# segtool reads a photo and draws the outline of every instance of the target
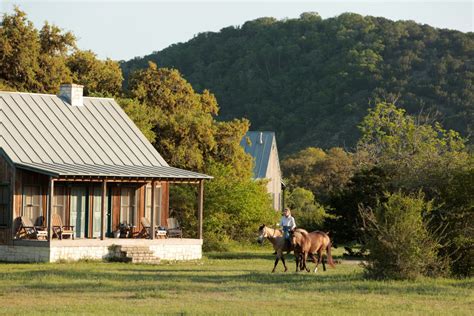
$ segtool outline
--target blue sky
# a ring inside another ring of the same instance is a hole
[[[107,57],[118,60],[122,59],[127,60],[136,56],[142,56],[164,48],[172,44],[189,40],[197,33],[209,31],[218,31],[222,28],[231,25],[241,25],[246,21],[265,16],[270,16],[278,18],[296,18],[303,12],[316,11],[324,18],[336,16],[344,12],[353,12],[365,15],[381,16],[394,20],[413,20],[419,23],[427,24],[440,28],[446,28],[469,32],[473,32],[473,1],[375,1],[371,0],[361,1],[268,1],[233,1],[229,0],[205,1],[117,1],[106,0],[98,1],[85,0],[81,1],[13,0],[0,0],[0,12],[12,12],[13,5],[17,5],[26,12],[38,29],[46,20],[74,33],[78,38],[78,46],[82,49],[91,49],[102,58]]]

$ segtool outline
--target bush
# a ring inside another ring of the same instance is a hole
[[[315,201],[315,197],[311,191],[306,189],[297,187],[289,194],[288,199],[288,206],[292,209],[292,214],[295,219],[297,226],[305,229],[309,231],[321,230],[325,220],[328,216],[325,211],[323,207]]]
[[[266,191],[265,183],[253,180],[249,177],[243,177],[237,174],[235,169],[230,166],[214,162],[207,165],[206,172],[215,178],[210,181],[206,181],[205,186],[204,211],[203,233],[204,241],[203,250],[208,251],[228,251],[234,242],[255,242],[259,225],[265,223],[276,223],[280,214],[273,210],[270,196]],[[189,237],[195,237],[197,231],[196,200],[196,190],[192,187],[180,186],[170,190],[170,203],[185,229]]]
[[[430,202],[425,202],[423,193],[406,196],[399,192],[386,195],[387,200],[383,203],[379,202],[375,209],[361,207],[360,211],[363,222],[366,246],[369,251],[365,268],[366,276],[370,278],[383,279],[414,279],[421,275],[430,276],[438,275],[445,271],[445,260],[438,260],[438,250],[440,246],[430,233],[424,217],[430,213],[432,207]]]

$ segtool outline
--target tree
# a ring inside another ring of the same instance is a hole
[[[64,83],[71,82],[72,80],[70,71],[66,64],[66,59],[68,54],[71,50],[76,49],[76,37],[70,32],[64,32],[58,27],[45,22],[44,26],[39,33],[39,39],[41,48],[38,60],[39,64],[39,68],[36,74],[37,79],[42,87],[43,91],[50,93],[57,93],[61,84]]]
[[[436,180],[465,162],[469,158],[464,146],[465,140],[460,137],[459,133],[452,130],[445,130],[439,123],[429,124],[417,123],[412,116],[407,115],[405,111],[392,104],[380,103],[374,109],[370,109],[369,114],[365,117],[360,126],[362,136],[358,144],[356,159],[360,166],[365,168],[376,165],[392,171],[394,175],[393,182],[398,187],[404,187],[415,191],[421,188],[431,196],[435,195],[431,192]]]
[[[240,241],[250,241],[255,235],[259,226],[263,223],[273,223],[277,221],[278,215],[272,208],[270,197],[266,191],[265,183],[253,180],[249,177],[245,178],[240,177],[230,165],[225,165],[218,163],[211,163],[207,168],[207,172],[215,178],[206,183],[206,197],[205,202],[206,216],[204,222],[204,229],[206,245],[207,249],[222,247],[222,243],[229,240]]]
[[[67,61],[67,65],[71,72],[73,82],[84,86],[84,94],[87,95],[95,94],[116,96],[121,93],[123,77],[118,63],[109,59],[102,61],[97,59],[95,54],[91,51],[80,51],[78,50],[68,57]]]
[[[118,103],[129,117],[151,143],[154,143],[156,139],[156,135],[153,129],[155,128],[158,118],[156,112],[150,107],[146,105],[141,103],[137,99],[123,98],[115,98]]]
[[[205,171],[206,163],[212,160],[219,163],[229,164],[233,166],[241,176],[249,176],[251,171],[251,158],[240,146],[240,141],[248,130],[249,124],[247,120],[234,120],[230,122],[217,122],[214,118],[217,114],[219,109],[215,97],[209,91],[205,90],[200,94],[195,92],[191,85],[183,78],[177,70],[160,68],[151,62],[148,69],[139,71],[132,76],[129,87],[131,96],[148,106],[155,113],[157,120],[153,130],[156,135],[155,147],[171,165],[183,168]]]
[[[297,226],[305,229],[309,231],[321,230],[325,220],[328,216],[323,208],[320,204],[315,201],[315,198],[312,192],[303,188],[296,187],[289,195],[287,204],[290,208],[292,210],[292,214],[295,218],[297,222]]]
[[[285,159],[282,163],[282,169],[285,176],[288,180],[290,186],[307,188],[311,190],[319,202],[326,203],[332,194],[342,189],[349,180],[354,170],[352,159],[352,155],[340,148],[332,148],[327,151],[317,148],[309,147]]]
[[[474,49],[474,36],[472,32],[465,33],[418,24],[412,21],[393,21],[383,18],[347,13],[322,20],[316,13],[303,13],[298,19],[282,19],[262,18],[247,22],[240,26],[227,27],[217,32],[208,32],[199,34],[187,42],[176,44],[143,57],[138,57],[121,64],[126,78],[135,70],[145,68],[150,60],[162,67],[176,67],[198,91],[208,87],[215,94],[221,107],[221,120],[245,117],[252,121],[252,129],[276,131],[281,156],[293,154],[309,146],[322,148],[341,147],[353,150],[360,135],[356,126],[366,114],[368,103],[395,102],[409,114],[429,113],[450,129],[455,129],[465,136],[472,135],[474,130],[473,89],[474,74],[471,63]]]
[[[26,14],[16,6],[12,15],[4,14],[0,30],[0,79],[13,88],[24,91],[43,91],[36,78],[36,73],[39,69],[38,59],[40,52],[39,36],[31,21],[27,21]]]

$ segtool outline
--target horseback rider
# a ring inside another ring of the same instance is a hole
[[[285,208],[283,212],[283,216],[281,217],[280,224],[283,230],[283,235],[286,241],[291,244],[291,238],[290,234],[295,230],[296,226],[295,220],[293,216],[291,216],[291,212],[289,208]]]

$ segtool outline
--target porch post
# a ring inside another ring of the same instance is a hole
[[[52,177],[50,175],[49,180],[48,190],[47,207],[47,240],[51,242],[52,236],[52,215],[53,203],[54,185],[54,181]]]
[[[198,197],[198,225],[199,229],[198,233],[199,239],[203,239],[203,208],[204,188],[204,180],[200,180],[199,182]]]
[[[102,190],[101,209],[101,229],[100,236],[101,240],[104,240],[105,239],[105,235],[106,229],[105,230],[106,220],[106,196],[107,184],[106,180],[103,180],[102,183]]]
[[[152,180],[151,185],[152,186],[151,191],[151,211],[150,218],[151,222],[150,227],[150,239],[155,239],[155,188],[156,184],[155,180]],[[145,206],[146,208],[146,204],[145,202]]]

